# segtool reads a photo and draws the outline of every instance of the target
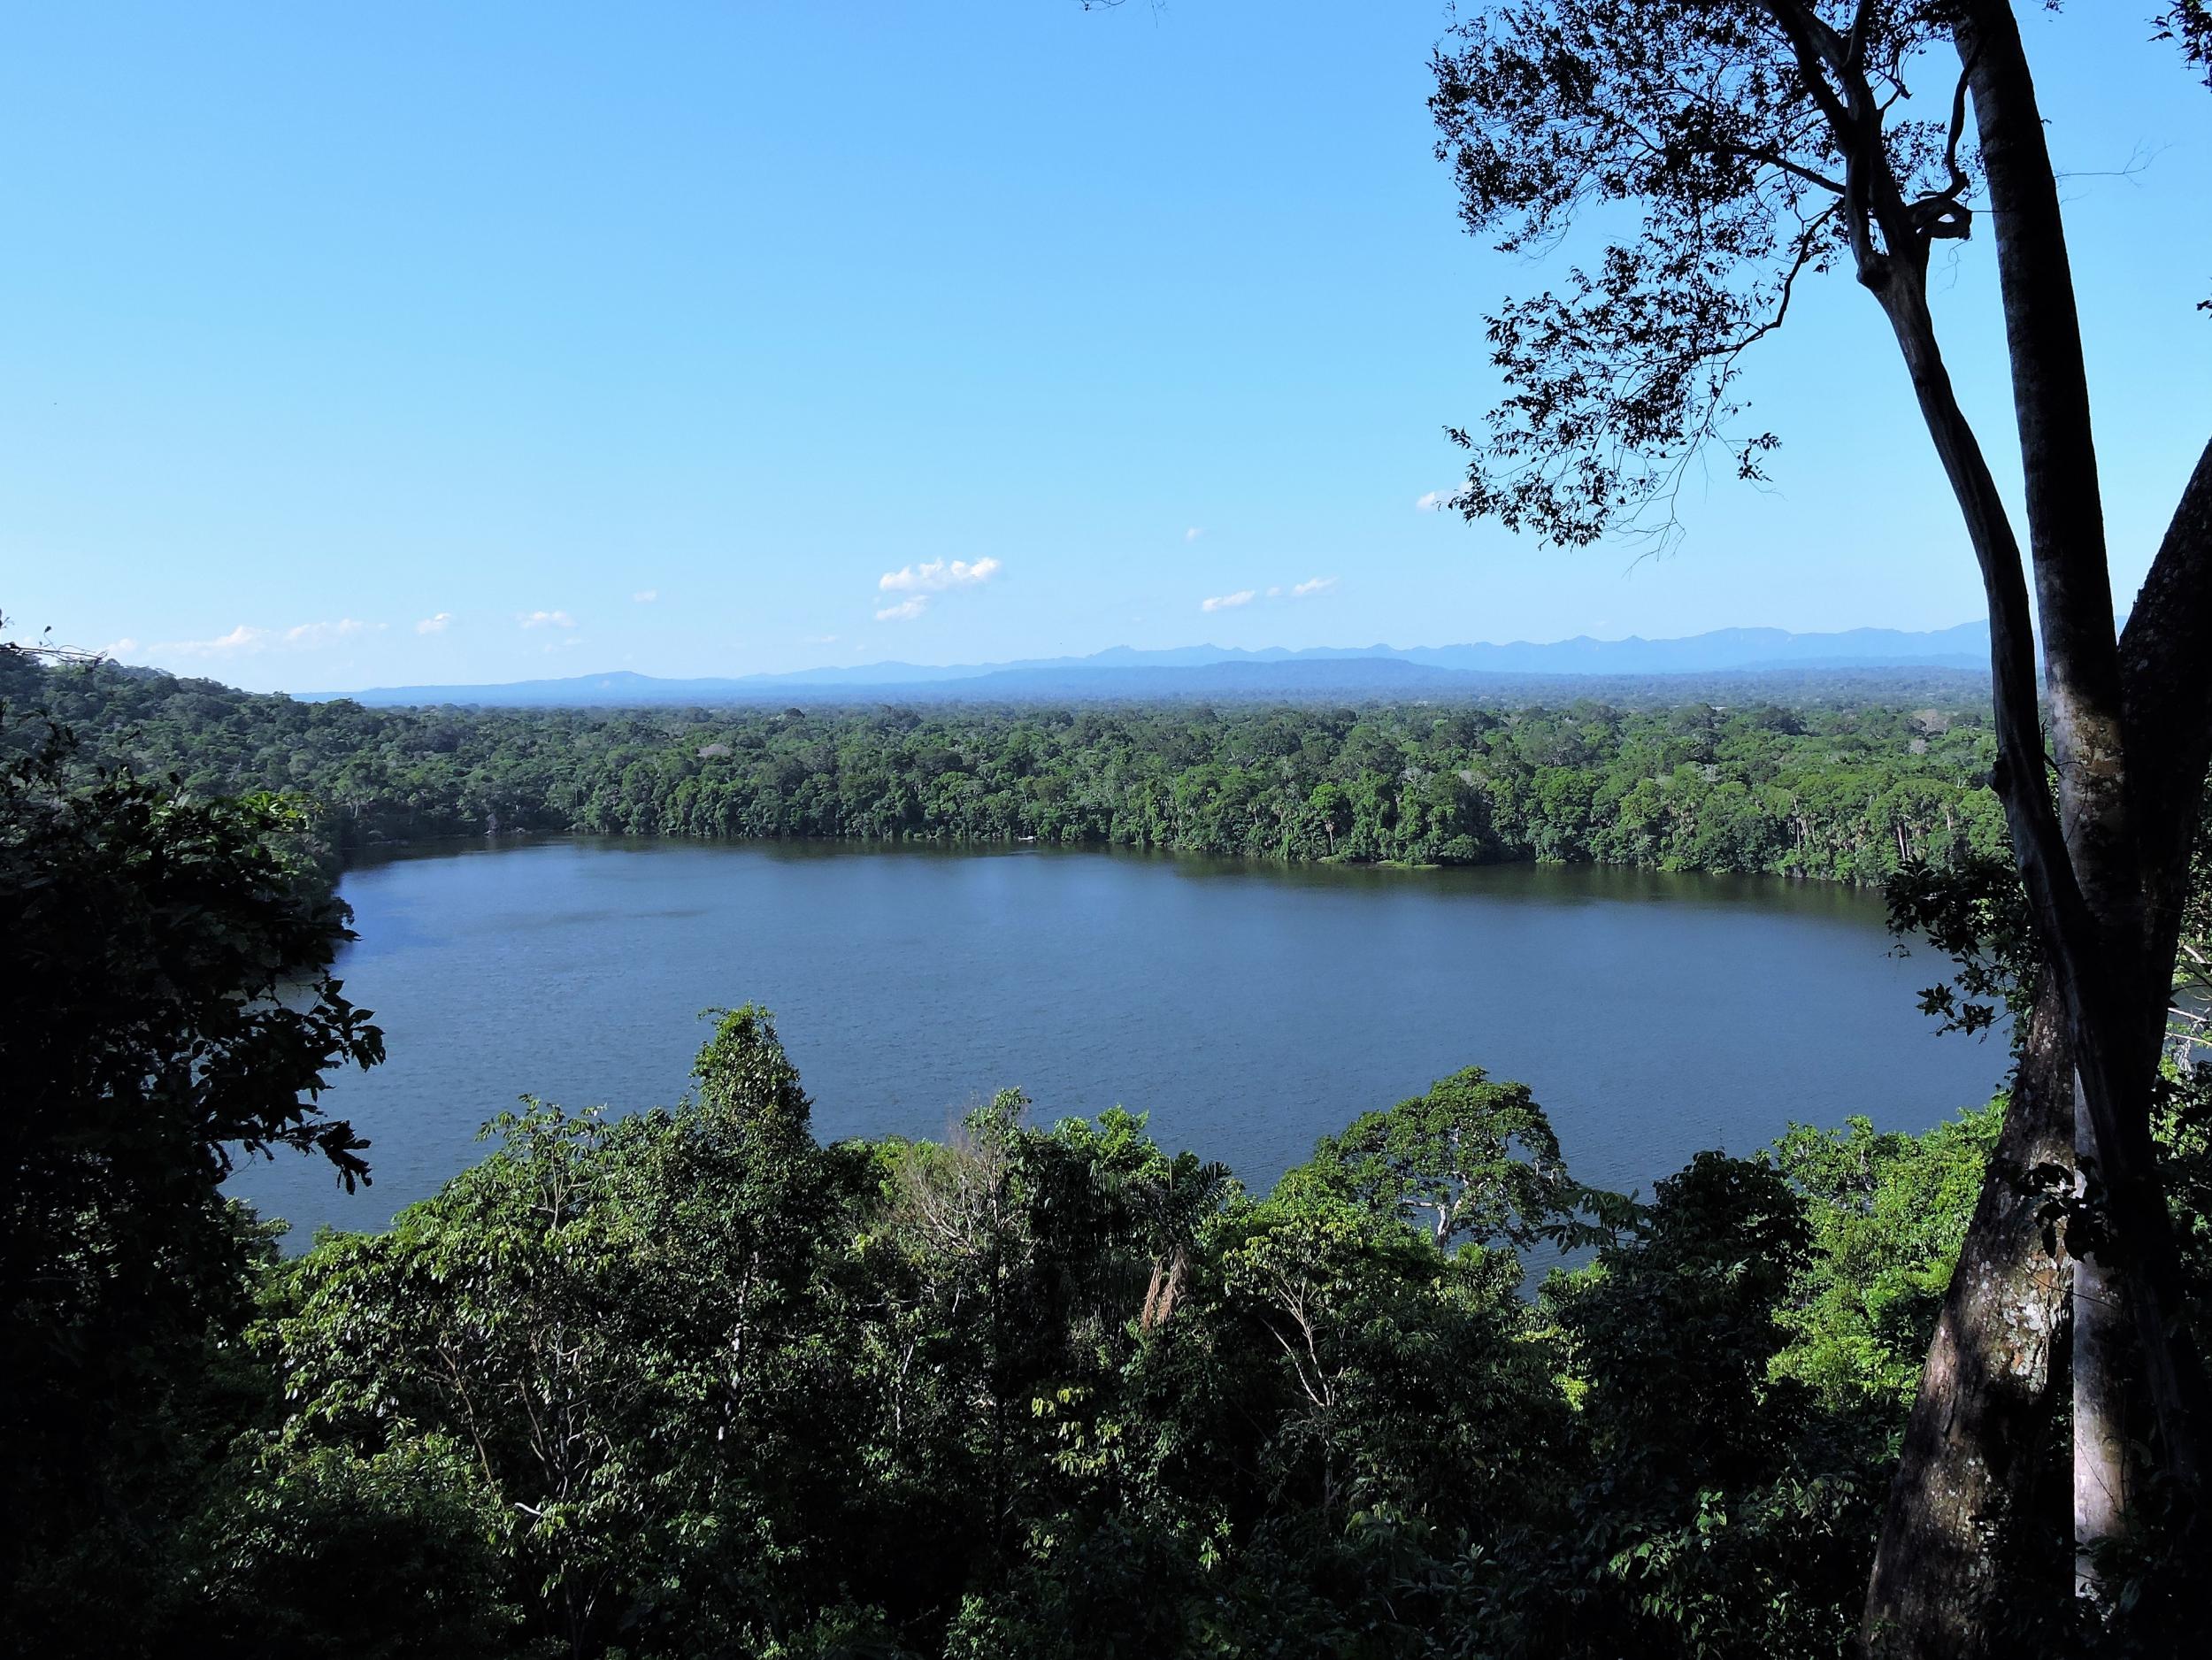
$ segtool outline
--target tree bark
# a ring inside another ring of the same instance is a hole
[[[2134,819],[2143,850],[2147,928],[2153,964],[2170,964],[2176,951],[2187,894],[2189,861],[2200,815],[2200,791],[2212,750],[2212,675],[2204,672],[2208,651],[2212,649],[2212,442],[2208,443],[2193,469],[2129,617],[2120,642],[2135,795]]]
[[[2047,960],[2066,998],[2074,1053],[2100,1157],[2108,1272],[2123,1278],[2165,1466],[2184,1513],[2194,1511],[2200,1490],[2205,1387],[2195,1355],[2175,1325],[2181,1292],[2175,1247],[2149,1134],[2149,1107],[2165,1020],[2171,959],[2154,960],[2161,930],[2150,926],[2146,896],[2179,879],[2170,837],[2158,842],[2154,867],[2136,831],[2134,800],[2163,769],[2149,760],[2139,775],[2127,742],[2130,706],[2140,711],[2147,688],[2126,696],[2107,566],[2086,381],[2060,204],[2032,80],[2009,0],[1965,0],[1955,26],[1989,190],[2027,499],[2030,546],[2043,635],[2063,849],[2063,880],[2046,896],[2022,860]],[[2182,578],[2177,609],[2196,611],[2200,639],[2206,585]]]
[[[2129,1502],[2127,1411],[2131,1335],[2124,1303],[2125,1283],[2099,1251],[2073,1257],[2071,1265],[2072,1508],[2077,1595],[2093,1597],[2102,1587],[2096,1558],[2099,1548],[2120,1538],[2127,1531]],[[2097,1181],[2094,1133],[2078,1078],[2074,1084],[2074,1147],[2083,1190]]]
[[[2068,1272],[2049,1239],[2048,1208],[2072,1186],[2074,1155],[2073,1073],[2062,1002],[2047,975],[2017,1064],[2004,1124],[1948,1286],[1893,1479],[1861,1632],[1867,1654],[1881,1660],[1974,1660],[1991,1652],[1996,1605],[2007,1585],[2002,1549],[2035,1482],[2055,1403],[2052,1364],[2066,1308]]]
[[[2128,772],[2119,660],[2085,366],[2061,207],[2035,90],[2009,0],[1978,0],[1962,8],[1956,32],[1989,192],[2024,480],[2029,545],[2047,666],[2046,683],[2062,822],[2076,876],[2094,915],[2127,933],[2114,942],[2131,946],[2139,937],[2140,887],[2127,807]]]
[[[1188,1279],[1188,1253],[1183,1246],[1178,1243],[1164,1257],[1155,1259],[1139,1319],[1141,1330],[1150,1332],[1164,1326],[1179,1306]]]
[[[2007,0],[1962,0],[1955,29],[1990,192],[2027,496],[2029,543],[2047,665],[2058,800],[2047,793],[2024,559],[1975,434],[1954,396],[1926,307],[1924,251],[1879,185],[1887,166],[1863,120],[1839,127],[1866,211],[1881,230],[1882,252],[1855,242],[1861,276],[1889,314],[1932,439],[1959,502],[1989,596],[2001,795],[2047,966],[2015,1111],[2032,1102],[2050,1165],[2072,1167],[2076,1091],[2097,1154],[2102,1249],[2086,1269],[2087,1290],[2125,1289],[2084,1306],[2083,1533],[2104,1537],[2124,1519],[2126,1487],[2108,1401],[2114,1347],[2132,1348],[2180,1510],[2193,1517],[2200,1485],[2204,1388],[2193,1349],[2174,1333],[2178,1268],[2147,1129],[2189,836],[2173,815],[2195,799],[2212,747],[2212,692],[2196,685],[2212,638],[2212,450],[2192,480],[2123,642],[2114,626],[2085,375],[2055,178],[2017,25]],[[2037,1230],[2004,1232],[1987,1212],[2019,1203],[2010,1145],[1993,1164],[1924,1374],[1873,1572],[1863,1635],[1871,1653],[1907,1656],[1986,1653],[2002,1565],[1996,1555],[2032,1470],[2021,1433],[2049,1412],[2049,1362],[1989,1334],[2044,1312],[2024,1286],[2057,1273]],[[1978,1312],[1958,1306],[1986,1295],[1996,1306]]]

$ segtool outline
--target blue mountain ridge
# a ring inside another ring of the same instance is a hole
[[[1913,667],[1985,672],[1988,658],[1987,623],[1978,620],[1930,633],[1866,628],[1837,633],[1797,634],[1771,628],[1732,628],[1667,640],[1575,638],[1554,642],[1475,643],[1400,649],[1388,646],[1243,649],[1203,645],[1154,650],[1117,646],[1086,657],[1028,659],[996,664],[931,665],[891,662],[726,678],[664,679],[628,671],[497,684],[373,688],[360,692],[299,694],[315,701],[343,696],[373,706],[436,704],[598,707],[764,702],[795,694],[815,702],[838,692],[876,698],[899,690],[967,698],[1044,696],[1164,696],[1222,691],[1248,695],[1383,695],[1478,691],[1486,678],[1646,676]]]

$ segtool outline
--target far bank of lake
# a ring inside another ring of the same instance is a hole
[[[1885,1128],[1920,1129],[1989,1095],[2005,1067],[2003,1041],[1939,1037],[1915,1003],[1939,961],[1893,957],[1878,895],[1827,884],[1527,865],[1436,870],[1280,867],[1091,851],[943,852],[816,845],[578,840],[426,851],[361,865],[342,880],[361,938],[339,961],[349,995],[377,1012],[391,1057],[376,1072],[337,1078],[325,1102],[372,1139],[375,1185],[350,1196],[298,1157],[242,1167],[231,1189],[295,1223],[295,1249],[320,1225],[376,1228],[482,1154],[476,1127],[525,1091],[571,1105],[652,1106],[681,1095],[706,1007],[768,1004],[815,1100],[818,1135],[940,1134],[970,1103],[1018,1085],[1044,1120],[1120,1105],[1148,1113],[1161,1141],[1228,1162],[1256,1189],[1304,1157],[1317,1137],[1471,1063],[1532,1085],[1584,1180],[1645,1191],[1703,1147],[1751,1152],[1795,1120],[1830,1124],[1863,1113]]]

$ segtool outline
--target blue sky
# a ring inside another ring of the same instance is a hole
[[[726,0],[725,4],[40,7],[15,12],[0,74],[0,603],[13,627],[258,688],[315,689],[599,672],[726,674],[866,660],[970,661],[1211,641],[1252,646],[1678,634],[1731,625],[1942,626],[1982,614],[1970,558],[1877,311],[1843,277],[1827,282],[1753,368],[1755,413],[1785,434],[1770,492],[1716,480],[1685,503],[1689,537],[1663,560],[1614,547],[1564,554],[1415,506],[1459,475],[1443,427],[1477,419],[1494,390],[1479,336],[1482,309],[1544,277],[1463,234],[1423,109],[1441,0],[1188,0],[1087,14],[1072,0]],[[2068,190],[2073,254],[2086,310],[2116,574],[2132,589],[2211,419],[2212,99],[2137,20],[2148,0],[2086,0],[2027,24]],[[1985,241],[1937,280],[1952,364],[2001,457],[2011,442]]]

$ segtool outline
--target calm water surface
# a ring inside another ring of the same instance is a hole
[[[342,885],[361,937],[338,964],[349,990],[386,1028],[390,1060],[372,1074],[345,1074],[325,1100],[373,1141],[374,1187],[349,1197],[300,1157],[242,1168],[232,1188],[296,1224],[295,1248],[319,1224],[375,1228],[481,1154],[476,1127],[521,1094],[623,1110],[674,1101],[683,1091],[704,1007],[765,1003],[813,1095],[819,1135],[938,1134],[966,1107],[1006,1085],[1024,1087],[1043,1120],[1121,1105],[1148,1112],[1160,1140],[1225,1160],[1256,1188],[1305,1157],[1317,1137],[1471,1063],[1532,1085],[1584,1179],[1643,1192],[1703,1147],[1749,1152],[1796,1120],[1831,1124],[1862,1112],[1884,1127],[1919,1129],[1989,1094],[2003,1070],[2002,1043],[1938,1037],[1914,1002],[1936,964],[1892,957],[1878,899],[1846,889],[1778,881],[1520,865],[1453,871],[1293,870],[1093,852],[964,853],[705,843],[565,841],[397,858],[353,870]]]

